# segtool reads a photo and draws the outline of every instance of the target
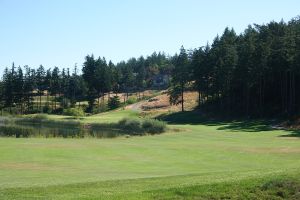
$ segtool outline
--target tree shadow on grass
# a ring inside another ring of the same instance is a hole
[[[164,114],[157,117],[160,120],[166,121],[169,124],[195,125],[218,126],[217,130],[239,131],[244,132],[252,132],[271,131],[276,129],[271,126],[277,123],[275,120],[267,120],[261,119],[257,120],[249,119],[233,119],[217,117],[210,117],[204,114],[199,111],[187,111],[183,112],[180,112],[168,114]]]
[[[299,138],[300,140],[300,130],[291,130],[293,131],[288,131],[287,134],[281,135],[278,137],[288,137],[286,138],[290,137]]]
[[[276,129],[272,128],[272,123],[268,121],[264,120],[248,120],[246,121],[233,121],[229,123],[228,124],[218,128],[218,130],[223,130],[236,131],[249,132],[253,132],[270,131],[274,130]]]
[[[166,122],[169,124],[175,124],[188,125],[186,124],[195,125],[204,124],[210,126],[216,126],[224,124],[226,124],[226,120],[219,120],[209,117],[206,116],[200,112],[196,111],[187,111],[183,112],[178,112],[167,114],[163,114],[155,118]]]

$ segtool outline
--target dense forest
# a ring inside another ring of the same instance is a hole
[[[81,71],[75,66],[72,70],[65,68],[61,69],[57,67],[50,69],[46,69],[41,65],[36,69],[28,67],[30,66],[16,67],[13,63],[10,69],[6,68],[4,71],[0,89],[1,99],[1,108],[12,113],[29,113],[44,112],[61,113],[62,108],[74,107],[76,103],[80,106],[84,107],[87,112],[95,112],[100,111],[100,99],[106,94],[111,94],[124,93],[125,100],[128,99],[129,94],[135,92],[139,94],[147,88],[162,89],[169,85],[157,85],[153,84],[153,79],[162,75],[171,76],[172,66],[168,57],[163,53],[154,53],[146,58],[143,57],[130,59],[126,62],[120,62],[115,65],[111,61],[107,62],[103,57],[96,58],[92,55],[87,55]],[[88,101],[88,106],[80,105],[81,101]],[[41,99],[46,97],[46,105],[42,103],[45,99]]]
[[[163,53],[155,53],[147,57],[132,58],[115,64],[101,57],[96,58],[92,55],[86,56],[81,71],[76,66],[72,69],[55,67],[51,69],[45,69],[42,65],[36,69],[28,66],[16,67],[13,63],[10,68],[5,68],[0,86],[1,101],[0,106],[10,112],[26,113],[41,112],[54,112],[61,108],[74,107],[77,102],[88,101],[86,109],[87,113],[100,106],[100,98],[107,94],[123,93],[125,98],[132,92],[140,93],[146,89],[158,88],[167,89],[170,95],[170,102],[174,104],[181,104],[184,111],[184,90],[195,90],[199,92],[199,106],[208,111],[216,111],[230,115],[235,114],[247,116],[256,116],[291,115],[299,113],[300,109],[300,18],[296,17],[288,22],[271,22],[267,24],[250,26],[242,33],[237,35],[233,29],[226,28],[221,36],[216,36],[212,43],[194,50],[186,50],[182,46],[179,53],[169,57]],[[167,85],[162,84],[161,88],[154,84],[156,79],[161,79],[167,76]],[[40,99],[39,104],[33,104],[33,99]],[[42,99],[46,97],[47,104],[42,104]],[[60,102],[59,107],[55,102]]]

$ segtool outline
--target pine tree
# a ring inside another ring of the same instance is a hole
[[[42,111],[42,97],[44,93],[43,93],[46,88],[45,83],[45,79],[46,73],[44,68],[43,65],[40,65],[38,69],[36,71],[36,78],[37,90],[39,97],[39,109],[41,113]]]
[[[180,54],[179,55],[174,57],[174,66],[175,66],[173,74],[172,83],[172,87],[170,91],[169,92],[171,102],[176,102],[174,101],[179,99],[179,95],[177,95],[179,91],[178,91],[180,88],[180,98],[179,103],[181,103],[181,110],[184,111],[184,93],[186,85],[190,79],[190,68],[189,70],[190,65],[187,52],[186,51],[183,46],[182,46],[180,50]]]

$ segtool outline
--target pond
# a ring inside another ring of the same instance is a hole
[[[89,137],[100,138],[111,138],[119,136],[124,134],[120,130],[100,128],[85,127],[80,125],[69,126],[40,124],[26,123],[22,124],[8,123],[0,123],[0,137],[8,137],[23,138],[36,137],[55,138],[59,137],[60,138],[85,138]]]

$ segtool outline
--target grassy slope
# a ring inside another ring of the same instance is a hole
[[[24,139],[0,138],[0,198],[7,199],[11,198],[22,199],[43,198],[57,198],[61,199],[84,198],[88,199],[100,197],[111,198],[168,198],[183,197],[180,193],[187,195],[191,194],[199,195],[199,191],[203,191],[203,195],[212,191],[207,184],[220,184],[215,188],[220,188],[219,194],[226,192],[226,182],[240,181],[239,185],[243,185],[247,188],[262,182],[256,179],[264,176],[268,177],[288,172],[299,175],[300,163],[300,142],[298,137],[280,137],[290,132],[256,129],[238,129],[230,124],[213,124],[199,125],[195,123],[194,125],[174,125],[183,131],[145,137],[106,139],[97,140],[93,139],[44,139],[38,138]],[[127,115],[137,118],[137,113],[126,111],[114,112],[88,117],[81,121],[90,123],[117,121]],[[242,181],[242,179],[255,178],[255,181]],[[59,116],[54,118],[59,120]]]

